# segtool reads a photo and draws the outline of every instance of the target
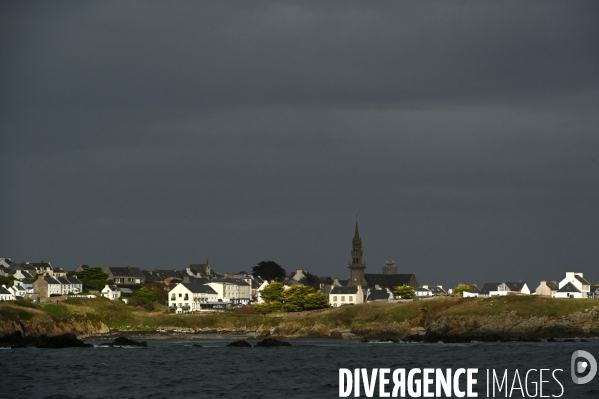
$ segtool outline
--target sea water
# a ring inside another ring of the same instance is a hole
[[[573,382],[570,373],[571,357],[576,350],[585,350],[599,359],[599,340],[592,338],[589,342],[491,343],[446,344],[402,343],[362,343],[354,341],[322,340],[290,340],[292,347],[263,348],[241,348],[225,347],[231,340],[149,340],[147,348],[116,348],[104,347],[59,349],[0,349],[0,398],[94,399],[159,398],[339,398],[339,369],[365,368],[369,374],[375,369],[389,369],[440,368],[445,369],[478,368],[476,391],[479,397],[506,397],[505,391],[487,394],[487,370],[494,370],[499,377],[508,370],[507,384],[511,387],[517,370],[522,382],[527,371],[533,369],[563,370],[556,374],[563,388],[553,381],[550,372],[545,374],[544,396],[559,395],[564,398],[599,398],[599,375],[588,384],[578,385]],[[510,397],[529,397],[524,391],[524,396],[517,388]],[[533,371],[531,381],[538,379]],[[379,397],[378,387],[373,397]],[[360,397],[366,397],[362,389]]]

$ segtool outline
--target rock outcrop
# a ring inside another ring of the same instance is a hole
[[[4,347],[19,348],[26,348],[30,347],[50,349],[56,349],[76,347],[94,347],[90,344],[87,344],[80,340],[73,334],[65,334],[53,336],[43,335],[35,336],[31,335],[27,336],[23,336],[19,331],[0,337],[0,346]]]
[[[255,347],[288,347],[292,346],[290,343],[282,341],[272,338],[267,338],[255,344]]]

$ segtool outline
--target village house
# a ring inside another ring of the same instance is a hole
[[[55,277],[66,277],[66,271],[63,270],[65,269],[59,268],[54,268],[52,271],[52,276]]]
[[[522,295],[520,294],[530,295],[531,292],[526,283],[518,282],[505,282],[501,283],[485,283],[478,296],[485,297],[497,296],[514,295]]]
[[[577,272],[566,272],[566,277],[558,283],[559,289],[554,296],[557,298],[587,298],[593,296],[590,294],[591,290],[591,284],[583,277],[583,273]]]
[[[11,301],[15,299],[13,294],[7,289],[5,285],[2,285],[0,288],[0,301]]]
[[[27,291],[23,286],[17,285],[16,284],[12,286],[8,288],[8,289],[12,295],[16,298],[17,297],[24,297],[27,293]]]
[[[117,285],[126,285],[145,284],[145,277],[143,273],[140,268],[128,266],[124,267],[120,267],[106,266],[104,272],[108,274],[107,280],[112,282]]]
[[[121,292],[120,288],[114,285],[104,285],[106,286],[102,289],[101,294],[102,296],[111,300],[116,300],[120,298],[121,296]]]
[[[385,288],[381,288],[377,289],[374,289],[368,290],[368,293],[366,301],[368,302],[379,301],[383,301],[388,302],[389,300],[395,298],[393,294],[389,289]]]
[[[212,309],[219,299],[216,291],[207,285],[191,283],[180,283],[168,293],[168,304],[170,308],[176,309],[177,313],[197,312],[203,310],[207,310]]]
[[[39,293],[40,297],[45,298],[53,296],[62,296],[62,284],[57,280],[52,277],[44,276],[45,277],[40,277],[33,283],[34,287],[34,292]]]
[[[329,304],[333,307],[339,307],[344,305],[355,304],[359,304],[364,303],[364,294],[362,286],[354,286],[352,287],[335,287],[330,291],[329,296]]]
[[[432,297],[433,295],[432,291],[426,287],[422,286],[424,287],[419,287],[414,289],[415,294],[416,296],[421,298],[424,297]]]
[[[297,269],[296,271],[291,278],[291,279],[299,282],[305,278],[306,278],[309,273],[308,271],[301,269]]]
[[[45,275],[52,276],[53,270],[53,268],[50,262],[44,262],[42,259],[42,262],[38,263],[32,263],[26,262],[35,268],[37,274],[40,275]]]
[[[13,263],[11,259],[12,258],[8,258],[5,257],[1,258],[0,259],[0,267],[9,268]]]
[[[251,287],[247,282],[241,279],[233,278],[219,278],[213,280],[206,284],[218,293],[218,299],[223,301],[232,303],[234,305],[244,305],[249,303],[251,299]]]
[[[539,286],[535,289],[535,294],[541,296],[555,297],[556,294],[559,289],[559,286],[556,281],[540,281],[540,282]]]
[[[209,260],[207,259],[206,263],[202,264],[189,264],[189,266],[185,270],[188,275],[195,277],[203,277],[207,278],[211,277],[212,273],[212,271],[209,264]]]

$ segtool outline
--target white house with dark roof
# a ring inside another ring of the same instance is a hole
[[[502,283],[486,283],[481,290],[478,296],[485,297],[495,296],[516,295],[522,295],[520,294],[530,295],[531,292],[526,283],[520,282],[504,282]]]
[[[12,286],[8,288],[8,289],[15,298],[18,297],[23,297],[27,294],[27,290],[25,287],[16,284]]]
[[[555,295],[556,298],[589,298],[591,289],[591,284],[583,277],[583,273],[579,272],[566,272],[566,276],[558,285],[559,289]]]
[[[102,296],[111,300],[116,300],[120,298],[121,296],[121,292],[119,288],[115,285],[104,285],[106,286],[102,289],[101,294]]]
[[[432,291],[427,287],[419,287],[414,289],[414,292],[417,297],[432,297],[433,295]]]
[[[109,275],[107,280],[114,282],[115,285],[127,284],[128,285],[141,284],[145,284],[145,277],[143,273],[139,267],[130,267],[132,266],[121,267],[107,266],[104,271],[106,273]]]
[[[379,289],[372,289],[368,290],[368,293],[366,301],[368,302],[379,301],[384,301],[386,302],[394,298],[394,296],[392,292],[387,288],[381,288]]]
[[[353,286],[349,287],[333,287],[329,294],[329,304],[333,307],[339,307],[344,305],[355,304],[359,304],[364,303],[364,294],[362,286]]]
[[[225,302],[229,302],[235,305],[244,305],[249,303],[251,299],[251,286],[245,280],[236,278],[219,278],[213,280],[206,284],[218,293],[218,299]]]
[[[0,301],[11,301],[15,299],[14,295],[11,293],[9,289],[7,289],[5,285],[2,285],[0,288]]]
[[[168,294],[168,303],[170,308],[176,308],[177,313],[197,312],[203,310],[207,310],[211,309],[213,304],[219,302],[218,293],[208,285],[191,283],[179,283]]]
[[[59,281],[52,277],[45,276],[43,277],[39,277],[34,283],[34,292],[38,293],[41,297],[62,296],[62,285]]]

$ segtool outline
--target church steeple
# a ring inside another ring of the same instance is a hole
[[[359,232],[358,222],[356,220],[355,233],[352,241],[352,245],[351,254],[352,260],[348,267],[350,270],[350,279],[347,286],[359,286],[357,285],[366,286],[367,284],[364,275],[364,269],[367,267],[363,261],[363,256],[362,241],[360,237]]]

